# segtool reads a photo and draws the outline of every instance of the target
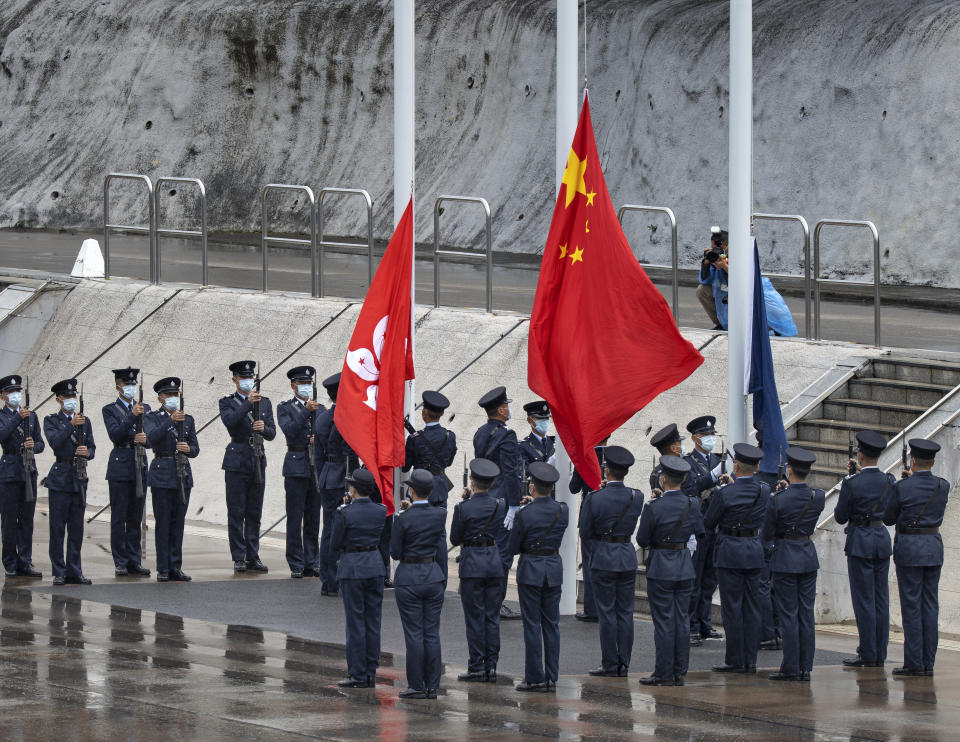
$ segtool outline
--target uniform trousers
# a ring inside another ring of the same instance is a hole
[[[2,561],[6,571],[13,572],[27,568],[32,562],[32,541],[36,500],[37,478],[34,474],[32,482],[34,498],[27,502],[23,482],[0,482],[0,541],[2,541]]]
[[[339,582],[344,607],[346,635],[346,657],[349,675],[355,678],[374,678],[379,666],[382,605],[384,585],[382,577],[358,579],[343,579]]]
[[[933,670],[938,643],[938,623],[939,611],[938,588],[942,568],[941,565],[916,567],[896,565],[901,607],[901,620],[904,636],[904,667],[915,670]]]
[[[717,568],[723,620],[726,637],[725,661],[727,665],[738,667],[755,667],[759,647],[761,626],[760,591],[761,569]]]
[[[815,636],[814,605],[816,594],[817,571],[802,573],[773,572],[773,594],[776,604],[782,642],[782,659],[780,673],[795,675],[812,670],[815,650]]]
[[[500,615],[502,579],[497,577],[486,578],[460,578],[460,596],[464,614],[468,652],[468,672],[496,672],[500,649]]]
[[[601,649],[601,663],[604,670],[616,670],[621,667],[629,669],[634,635],[634,613],[636,570],[614,572],[605,570],[593,569],[592,571]]]
[[[116,568],[124,568],[141,565],[141,526],[146,497],[137,498],[135,481],[119,481],[109,480],[108,483],[110,507],[111,551]],[[143,493],[147,492],[146,478],[144,474]]]
[[[848,556],[847,561],[851,595],[859,636],[858,655],[867,662],[882,662],[886,660],[889,637],[889,587],[888,583],[889,557],[881,559],[871,559]]]
[[[152,506],[155,520],[155,536],[157,573],[166,573],[182,570],[182,546],[185,520],[191,488],[185,487],[186,504],[180,500],[179,488],[169,488],[151,487]]]
[[[690,640],[689,631],[689,606],[695,583],[693,579],[678,581],[661,580],[647,578],[647,592],[654,626],[655,658],[654,676],[666,679],[680,679],[688,672]]]
[[[310,478],[296,477],[284,477],[287,522],[286,527],[286,560],[291,571],[301,571],[305,568],[319,569],[319,540],[321,507],[320,497],[312,483]]]
[[[228,513],[228,534],[231,554],[233,561],[253,561],[258,559],[261,519],[265,485],[263,481],[257,482],[253,472],[225,471],[226,493],[226,501]],[[265,473],[261,479],[265,481]]]
[[[689,610],[690,624],[690,633],[694,635],[707,636],[712,630],[712,598],[717,586],[717,573],[714,559],[716,535],[716,531],[711,531],[698,539],[697,548],[693,556],[694,567],[696,575],[694,588],[691,594],[691,601]]]
[[[586,616],[594,617],[598,617],[598,611],[595,596],[591,563],[595,542],[587,539],[581,539],[580,542],[582,578],[583,586],[583,611]]]
[[[322,513],[322,530],[320,540],[319,567],[319,574],[322,590],[326,592],[336,592],[338,588],[336,576],[338,555],[332,548],[332,528],[337,509],[342,504],[345,492],[342,488],[324,489],[319,490]]]
[[[760,641],[775,641],[780,635],[775,600],[773,595],[774,589],[771,570],[769,564],[769,559],[765,559],[765,564],[761,572],[758,586],[761,617],[761,624]]]
[[[82,577],[81,550],[83,537],[85,505],[83,494],[50,489],[49,494],[49,509],[50,527],[49,552],[52,573],[55,577],[59,576]],[[66,559],[64,555],[64,537],[66,533]]]
[[[440,619],[444,598],[445,582],[435,582],[426,584],[397,586],[394,591],[404,633],[406,656],[407,687],[420,691],[439,688],[441,673],[441,645],[439,633]]]
[[[518,584],[518,591],[524,634],[525,666],[524,679],[527,683],[557,682],[558,674],[560,641],[559,626],[559,604],[562,590],[561,586]]]

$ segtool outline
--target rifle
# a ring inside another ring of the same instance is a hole
[[[134,458],[136,482],[135,481],[136,497],[142,500],[145,496],[143,479],[146,468],[146,450],[144,445],[135,442],[134,447]],[[143,411],[136,419],[134,428],[137,435],[143,432]],[[138,402],[142,408],[143,403],[143,376],[141,372],[140,378]]]
[[[782,446],[779,451],[778,478],[778,482],[785,479],[785,466],[784,455]]]
[[[175,454],[178,483],[178,491],[181,503],[187,505],[187,500],[185,488],[186,476],[186,468],[187,458],[185,454],[177,450]],[[185,420],[182,420],[177,423],[177,443],[185,442]],[[184,384],[181,382],[179,411],[184,412]]]
[[[37,471],[35,460],[34,450],[23,446],[21,449],[21,456],[25,473],[24,494],[26,502],[31,502],[35,500],[36,493],[34,492],[32,478]],[[32,413],[21,421],[22,434],[24,439],[32,438]],[[24,392],[26,408],[30,409],[29,377],[24,376]]]
[[[856,473],[856,464],[853,460],[854,456],[854,448],[853,443],[852,430],[848,427],[848,474],[852,475]]]
[[[906,478],[907,474],[906,473],[909,468],[909,461],[906,437],[905,436],[906,431],[904,429],[902,440],[901,459],[902,465],[901,478]]]
[[[74,464],[75,474],[81,486],[83,504],[86,505],[86,484],[88,480],[87,469],[87,458],[74,455]],[[86,420],[83,425],[79,426],[77,442],[77,448],[86,446]],[[79,397],[79,415],[84,418],[84,402],[83,387],[81,386]]]
[[[261,433],[253,430],[252,434],[251,443],[255,460],[254,465],[254,477],[257,484],[263,483],[263,478],[262,463],[264,455],[263,437]],[[261,420],[261,405],[259,400],[253,403],[253,418],[255,422]],[[255,391],[259,394],[261,387],[261,381],[258,362],[256,366],[255,387]]]
[[[308,443],[307,449],[309,465],[314,489],[317,490],[318,474],[316,465],[315,450],[315,446]],[[310,436],[314,435],[316,419],[316,410],[310,411]],[[315,374],[311,377],[312,385],[312,401],[317,402],[317,388]]]

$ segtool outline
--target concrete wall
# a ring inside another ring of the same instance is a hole
[[[271,1],[169,0],[5,0],[0,9],[0,226],[88,226],[99,222],[102,175],[111,170],[201,177],[209,187],[211,228],[258,231],[258,190],[266,181],[367,187],[375,198],[377,235],[385,239],[392,228],[392,4],[386,0]],[[958,105],[960,98],[960,5],[947,0],[756,0],[755,12],[755,199],[758,210],[875,220],[883,238],[883,280],[960,287],[951,218],[957,207]],[[417,177],[421,205],[443,192],[486,196],[494,209],[496,249],[532,253],[542,247],[554,201],[554,3],[536,0],[422,1],[417,3]],[[692,265],[704,243],[708,228],[726,215],[728,3],[724,0],[596,0],[588,4],[587,68],[598,144],[614,201],[671,205],[679,216],[682,259]],[[869,242],[862,232],[824,234],[824,269],[837,277],[869,273]],[[801,262],[797,233],[763,224],[758,229],[765,269],[797,271]],[[665,263],[670,247],[664,224],[654,218],[630,217],[628,233],[644,260]],[[449,236],[460,245],[480,241],[481,219],[450,214]],[[115,213],[118,219],[144,222],[145,212],[129,187],[117,185]],[[361,234],[361,212],[332,205],[332,232]],[[276,201],[276,217],[295,227],[299,204],[293,197]],[[192,202],[183,190],[166,199],[173,218],[189,216]],[[432,236],[429,208],[421,208],[416,230],[423,240]]]

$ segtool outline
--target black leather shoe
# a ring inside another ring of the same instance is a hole
[[[711,627],[707,632],[701,632],[700,635],[701,639],[706,640],[722,640],[725,636]]]
[[[385,578],[384,583],[384,588],[386,589],[390,589],[394,588],[394,584],[391,578]]]
[[[310,567],[305,567],[302,572],[302,577],[318,577],[319,573],[314,569]]]
[[[31,564],[16,571],[17,576],[25,577],[35,579],[42,578],[42,573]]]
[[[130,571],[125,567],[115,567],[115,576],[119,577],[128,576]]]
[[[877,662],[870,662],[865,660],[859,656],[852,658],[846,658],[842,659],[842,665],[845,667],[855,668],[876,667],[882,667],[883,663]]]
[[[621,664],[618,668],[618,677],[627,677],[629,673],[629,667]]]
[[[77,576],[66,576],[66,584],[85,585],[91,585],[92,581],[82,575]]]
[[[352,676],[337,682],[337,686],[344,688],[362,688],[373,687],[373,684],[366,678],[357,678]]]
[[[61,586],[65,584],[65,576],[53,576],[53,585],[57,586]]]
[[[737,673],[742,674],[746,672],[746,668],[742,666],[733,666],[724,664],[722,665],[714,666],[711,668],[713,672],[726,673]]]
[[[140,565],[130,565],[127,569],[130,574],[134,576],[141,577],[149,577],[151,574],[151,570]]]
[[[426,691],[417,690],[408,687],[407,689],[400,691],[398,695],[400,699],[425,699],[428,697]]]
[[[894,677],[923,677],[925,673],[924,669],[917,668],[897,667],[893,669],[892,673]]]
[[[759,648],[762,650],[779,650],[782,646],[780,638],[776,638],[770,640],[764,641],[760,643]]]
[[[811,678],[811,673],[808,671],[802,671],[799,676],[799,680],[803,682],[810,682]]]
[[[774,681],[799,681],[801,678],[800,674],[793,674],[778,672],[768,676],[768,679]]]
[[[678,676],[674,678],[674,685],[680,687],[681,687],[685,685],[685,678],[682,676]]]
[[[239,560],[234,562],[234,569],[235,573],[243,573],[247,571],[247,563],[243,560]]]
[[[755,665],[752,665],[745,667],[743,671],[746,674],[755,674],[757,673],[757,669]]]
[[[575,618],[580,621],[586,622],[597,623],[599,619],[598,620],[598,616],[592,615],[587,614],[581,611],[575,613]]]
[[[545,684],[546,686],[547,692],[556,692],[556,682],[547,680]]]
[[[700,636],[695,634],[691,634],[690,639],[690,647],[699,647],[703,645],[703,640]]]
[[[596,677],[623,677],[620,674],[619,669],[606,669],[602,667],[589,671],[589,675]]]
[[[924,676],[927,677],[932,677],[934,676],[934,672],[933,668],[928,668],[924,669]]]
[[[639,680],[639,684],[646,686],[675,686],[675,679],[671,677],[669,678],[664,678],[654,675],[646,677]]]
[[[520,611],[515,611],[509,606],[505,604],[502,604],[500,610],[500,620],[520,620],[522,617]]]
[[[169,582],[170,578],[169,573],[165,572],[158,572],[156,578],[157,582],[164,583]]]
[[[172,570],[170,573],[170,578],[172,581],[183,582],[189,582],[193,579],[191,577],[180,570]]]
[[[301,579],[305,576],[304,575],[303,571],[297,570],[292,570],[291,573],[291,578],[297,579]]]
[[[487,682],[487,673],[480,671],[475,672],[469,672],[458,674],[457,679],[458,681],[467,682],[476,682],[480,683]]]
[[[252,571],[263,573],[267,573],[269,571],[267,566],[263,564],[260,559],[253,560],[247,560],[246,565],[247,570]]]
[[[5,573],[6,577],[15,577],[18,575],[17,574],[16,570],[6,569],[5,567]]]
[[[425,692],[427,700],[428,699],[434,700],[437,699],[438,693],[438,689],[427,689]]]
[[[515,691],[526,692],[532,692],[545,693],[548,691],[546,682],[540,683],[528,683],[524,681],[515,686]]]
[[[485,678],[484,682],[488,683],[497,684],[497,674],[496,670],[490,670],[485,672]]]

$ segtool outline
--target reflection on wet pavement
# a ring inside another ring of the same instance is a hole
[[[846,671],[838,667],[817,667],[812,684],[776,685],[758,677],[691,673],[686,687],[642,689],[635,680],[561,676],[556,695],[517,695],[507,677],[495,686],[459,684],[454,678],[457,668],[448,667],[438,701],[401,701],[396,693],[405,686],[401,662],[385,655],[376,689],[341,691],[334,683],[346,674],[342,646],[308,641],[243,625],[223,625],[10,587],[0,595],[0,672],[4,713],[0,717],[0,739],[283,740],[298,738],[411,740],[496,739],[519,735],[526,739],[849,740],[955,739],[960,719],[960,664],[950,652],[938,658],[937,677],[899,681],[878,670]]]

